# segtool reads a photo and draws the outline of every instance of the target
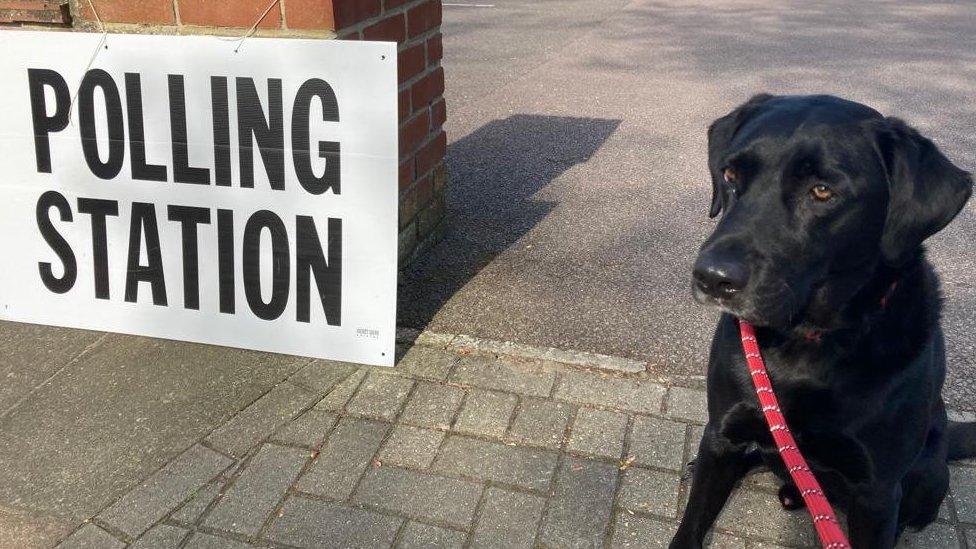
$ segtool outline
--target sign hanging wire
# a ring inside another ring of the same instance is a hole
[[[280,0],[272,0],[265,10],[261,14],[254,23],[243,35],[238,38],[222,38],[222,40],[238,40],[237,44],[234,49],[234,53],[238,53],[245,40],[256,32],[257,27],[264,19],[272,9],[280,3]]]
[[[90,70],[103,46],[107,49],[107,37],[108,33],[103,22],[100,17],[94,5],[93,0],[86,0],[93,13],[102,34],[81,76],[82,81],[89,70]],[[69,121],[73,121],[72,116],[73,108],[80,90],[81,80],[76,88],[74,93],[71,98],[68,113]]]
[[[81,79],[83,80],[88,71],[90,70],[103,47],[107,49],[107,39],[108,33],[104,24],[100,17],[96,8],[92,0],[86,0],[98,24],[101,36],[91,55],[89,60],[82,74]],[[245,40],[256,32],[258,26],[273,8],[279,4],[281,0],[272,0],[267,7],[256,20],[252,26],[240,37],[231,40],[238,40],[233,52],[238,53]],[[72,113],[80,88],[80,82],[71,98],[68,113],[69,119],[73,125]]]

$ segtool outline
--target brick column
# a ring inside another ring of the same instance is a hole
[[[423,251],[438,235],[445,212],[444,192],[447,179],[445,167],[446,136],[442,128],[446,118],[440,25],[442,20],[441,0],[280,0],[261,22],[256,32],[257,36],[308,37],[335,39],[393,41],[398,42],[399,116],[399,257],[402,265]],[[268,7],[271,0],[92,0],[100,17],[110,32],[146,32],[180,34],[242,34]],[[70,26],[83,30],[97,30],[97,23],[87,0],[0,0],[0,23],[24,26]]]
[[[444,190],[447,178],[444,162],[447,142],[442,128],[446,118],[446,107],[444,99],[444,73],[440,63],[442,56],[442,41],[440,29],[442,18],[441,0],[332,0],[337,31],[339,38],[398,42],[400,148],[400,235],[399,244],[401,263],[404,263],[436,239],[445,211]]]

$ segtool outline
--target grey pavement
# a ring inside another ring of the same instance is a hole
[[[703,0],[459,0],[493,7],[445,6],[444,34],[447,87],[451,224],[433,254],[409,268],[400,286],[400,324],[533,345],[585,350],[647,361],[661,375],[702,375],[715,314],[692,303],[688,279],[694,254],[713,224],[705,215],[709,198],[705,161],[705,126],[754,93],[833,93],[862,101],[905,119],[933,138],[960,167],[976,172],[976,12],[972,2]],[[943,275],[950,363],[946,394],[953,407],[976,408],[976,248],[976,203],[971,203],[947,231],[931,240],[931,257]]]
[[[214,430],[225,436],[202,436],[115,500],[96,507],[88,520],[59,533],[18,523],[18,515],[0,514],[0,546],[41,547],[63,538],[58,547],[210,548],[278,547],[575,548],[666,547],[688,492],[683,465],[693,457],[701,431],[700,409],[705,398],[700,388],[658,382],[651,374],[593,369],[584,354],[569,363],[493,353],[489,342],[443,336],[400,346],[401,359],[395,369],[358,368],[322,361],[306,365]],[[782,511],[775,494],[778,486],[770,473],[759,471],[744,480],[719,520],[709,547],[753,549],[815,546],[807,513]],[[953,467],[952,493],[937,522],[922,532],[906,535],[900,548],[968,548],[966,537],[976,531],[976,462]],[[308,378],[308,371],[337,371],[298,407],[269,407],[267,399]],[[426,377],[430,364],[449,364],[440,380]],[[482,405],[484,394],[511,405]],[[493,375],[463,375],[473,365]]]

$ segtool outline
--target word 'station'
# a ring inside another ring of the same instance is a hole
[[[0,44],[13,55],[0,63],[0,137],[8,144],[0,190],[7,198],[0,227],[11,240],[3,246],[13,264],[0,275],[0,319],[114,331],[375,364],[392,364],[395,316],[397,207],[396,45],[309,40],[251,39],[238,55],[228,50],[226,42],[210,37],[112,36],[90,69],[79,71],[96,35],[0,32]],[[153,53],[162,47],[177,53],[163,59]]]

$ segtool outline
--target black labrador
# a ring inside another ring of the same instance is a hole
[[[781,479],[780,502],[791,509],[803,504],[781,461],[760,410],[741,347],[737,317],[754,324],[770,378],[792,432],[830,501],[848,516],[849,538],[854,548],[892,548],[905,527],[922,528],[935,519],[949,483],[948,460],[976,455],[976,423],[949,422],[941,394],[945,371],[939,280],[924,254],[923,241],[946,226],[962,210],[972,191],[972,176],[952,164],[931,141],[900,120],[883,116],[868,106],[830,96],[757,96],[713,123],[708,130],[708,161],[713,187],[710,217],[723,214],[713,233],[702,246],[694,267],[693,292],[697,301],[723,310],[713,339],[707,376],[708,420],[695,464],[689,501],[671,548],[699,548],[738,480],[762,462]]]

